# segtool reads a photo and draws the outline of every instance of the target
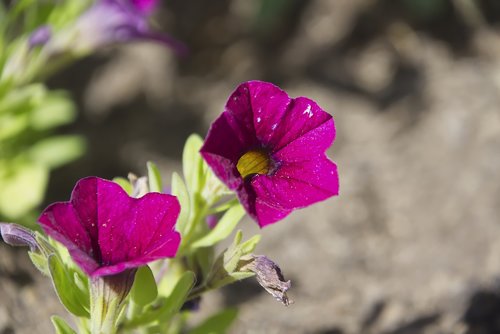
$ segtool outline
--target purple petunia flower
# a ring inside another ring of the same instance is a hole
[[[79,34],[77,43],[86,43],[94,47],[104,46],[110,44],[145,39],[159,42],[167,45],[171,47],[177,52],[181,54],[185,53],[185,46],[181,43],[167,35],[158,33],[151,30],[148,21],[150,15],[157,3],[157,0],[99,0],[80,17],[76,23]]]
[[[177,54],[182,55],[187,54],[187,49],[184,44],[165,34],[154,31],[150,28],[149,19],[158,1],[154,0],[97,0],[94,4],[80,15],[77,20],[60,31],[52,34],[46,41],[45,52],[49,55],[58,55],[65,52],[82,53],[87,53],[101,47],[138,40],[148,40],[161,43],[173,49]],[[34,31],[29,39],[31,44],[40,45],[39,39],[43,41],[41,34],[47,32],[48,26],[42,26]]]
[[[129,197],[123,189],[116,183],[95,177],[89,177],[80,180],[74,188],[69,202],[54,203],[44,210],[39,219],[39,223],[47,234],[67,247],[72,258],[82,269],[85,273],[92,277],[96,277],[117,274],[131,268],[135,268],[158,259],[175,256],[180,242],[180,234],[173,229],[181,208],[176,197],[169,195],[157,193],[149,193],[138,199]]]
[[[326,157],[325,151],[333,142],[335,135],[334,121],[331,115],[322,110],[313,100],[303,97],[291,98],[280,88],[270,83],[255,81],[249,81],[240,85],[230,97],[221,116],[212,124],[202,148],[200,152],[213,171],[230,189],[235,190],[241,202],[250,216],[256,220],[261,227],[274,223],[288,215],[295,209],[304,207],[338,194],[339,186],[337,168],[335,164]]]

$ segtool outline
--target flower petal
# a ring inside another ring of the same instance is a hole
[[[128,268],[133,268],[160,258],[175,256],[180,242],[180,234],[173,229],[180,210],[179,203],[174,196],[156,193],[150,193],[138,199],[129,197],[119,185],[110,181],[94,177],[89,177],[79,181],[72,192],[71,202],[57,203],[50,206],[40,216],[39,221],[46,233],[66,246],[75,261],[88,275],[97,276],[118,273]]]
[[[168,244],[172,240],[178,240],[175,236],[174,225],[180,211],[179,203],[174,196],[156,193],[150,193],[138,199],[130,198],[120,186],[112,182],[101,180],[105,182],[99,185],[98,192],[98,208],[99,234],[98,241],[102,256],[102,264],[105,266],[122,262],[138,260],[151,254],[157,257],[175,256],[179,243]]]
[[[94,254],[95,252],[100,253],[98,249],[93,249],[91,240],[87,231],[81,223],[77,214],[69,202],[63,203],[55,203],[44,210],[38,220],[45,232],[50,236],[64,245],[68,250],[73,259],[87,274],[91,274],[99,265],[96,259],[101,254]]]
[[[294,162],[309,160],[313,160],[317,157],[323,156],[325,151],[330,147],[335,137],[335,127],[333,118],[329,118],[324,122],[295,139],[279,149],[277,149],[273,155],[274,158],[279,161]]]
[[[259,225],[261,227],[274,223],[284,218],[292,212],[292,210],[273,206],[266,202],[256,196],[255,191],[249,183],[245,183],[244,185],[237,190],[237,194],[240,201],[243,206],[248,213]]]
[[[240,107],[239,112],[248,115],[252,115],[252,119],[256,137],[263,146],[267,147],[272,144],[272,138],[276,135],[275,131],[287,110],[291,102],[291,100],[287,93],[273,84],[260,81],[250,81],[241,85],[237,91],[247,95],[248,105],[244,107],[249,110]],[[246,100],[242,96],[241,100]]]
[[[260,175],[254,178],[251,183],[257,198],[272,207],[291,210],[297,208],[302,208],[330,197],[338,194],[338,190],[339,186],[337,168],[334,163],[323,156],[316,159],[318,160],[305,161],[294,163],[284,163],[273,176]]]
[[[212,125],[209,130],[207,137],[200,151],[203,157],[212,168],[215,174],[231,189],[236,189],[242,182],[241,177],[236,167],[236,164],[240,156],[248,149],[257,143],[248,132],[252,130],[242,125],[243,120],[238,120],[235,115],[229,112],[224,112]]]
[[[321,127],[325,123],[331,120],[332,116],[319,107],[313,100],[303,97],[293,99],[286,112],[276,127],[272,142],[273,153],[278,151],[294,141],[304,136],[308,136],[315,141],[324,141],[322,146],[326,148],[331,144],[335,135],[335,129],[330,127],[325,128],[325,130],[333,130],[330,134],[325,131],[320,131],[316,134],[316,129]]]
[[[148,14],[152,12],[156,6],[158,2],[157,0],[131,0],[131,2],[136,10],[140,11],[141,13]]]

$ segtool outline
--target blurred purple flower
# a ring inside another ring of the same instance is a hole
[[[212,229],[216,226],[219,220],[219,217],[216,215],[208,215],[206,218],[206,222],[209,228]]]
[[[94,47],[106,46],[110,44],[126,42],[136,40],[150,40],[162,43],[170,47],[179,54],[184,54],[186,50],[185,46],[181,43],[167,35],[156,32],[150,29],[148,19],[157,2],[156,0],[98,0],[95,4],[86,11],[78,20],[76,24],[79,35],[78,43],[87,43]]]
[[[334,121],[331,115],[322,110],[313,100],[303,97],[291,98],[280,88],[270,83],[255,81],[249,81],[240,85],[230,97],[221,116],[212,124],[202,148],[200,152],[214,172],[230,189],[235,190],[241,202],[250,216],[254,218],[261,227],[274,223],[285,217],[295,209],[304,207],[338,194],[339,186],[337,168],[335,164],[326,157],[325,151],[333,142],[335,135]]]
[[[180,242],[180,234],[174,230],[175,223],[179,214],[180,208],[177,198],[170,195],[155,193],[149,193],[138,199],[129,197],[121,187],[116,183],[95,177],[89,177],[80,180],[74,188],[69,202],[54,203],[44,210],[39,219],[39,223],[47,234],[67,247],[73,259],[82,269],[85,273],[92,277],[96,277],[117,274],[131,268],[135,268],[158,259],[175,256]]]
[[[50,26],[46,25],[42,25],[33,31],[29,37],[28,42],[30,48],[46,44],[50,39],[52,35],[52,29]]]

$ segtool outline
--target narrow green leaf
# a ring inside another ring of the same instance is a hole
[[[249,254],[255,250],[256,246],[261,239],[261,237],[260,235],[256,235],[251,238],[240,245],[240,249],[241,249],[243,255],[245,255]]]
[[[66,135],[64,136],[57,136],[41,140],[36,143],[30,148],[28,153],[31,159],[52,169],[68,163],[82,156],[87,146],[83,137],[75,135]]]
[[[76,117],[76,112],[75,107],[71,99],[65,93],[49,91],[31,111],[30,116],[30,123],[33,128],[39,130],[44,130],[72,122]]]
[[[133,302],[141,306],[147,305],[151,303],[156,299],[158,295],[158,291],[154,276],[150,268],[146,265],[139,268],[136,273],[133,285],[131,289],[130,295]]]
[[[243,235],[242,230],[238,230],[235,235],[232,245],[232,247],[237,247],[241,242]]]
[[[43,198],[48,180],[49,175],[49,171],[46,166],[28,161],[24,161],[15,164],[11,170],[6,171],[6,175],[2,175],[2,171],[0,171],[0,213],[12,220],[18,219],[24,215],[30,210],[39,205]]]
[[[84,300],[89,300],[90,302],[89,285],[88,278],[82,273],[75,271],[74,270],[73,275],[74,282],[76,286],[82,293],[85,297]]]
[[[197,249],[194,255],[195,261],[196,259],[197,266],[201,271],[201,279],[206,278],[210,271],[212,267],[214,258],[214,248],[212,247],[206,247],[208,248],[203,248]]]
[[[185,234],[188,230],[189,214],[190,216],[191,205],[188,191],[184,182],[180,176],[175,171],[172,175],[172,180],[171,184],[172,188],[172,194],[176,196],[178,199],[181,207],[181,211],[177,220],[176,227],[179,232],[181,236],[185,236]]]
[[[260,235],[256,235],[251,238],[243,243],[241,243],[242,235],[241,231],[238,231],[232,244],[223,254],[223,265],[225,270],[229,273],[231,273],[235,271],[240,261],[241,257],[251,253],[255,248],[257,244],[261,239]]]
[[[148,176],[149,188],[150,192],[162,192],[162,182],[161,175],[157,167],[153,162],[149,161],[147,163]]]
[[[202,138],[196,134],[192,134],[187,140],[183,151],[183,155],[182,159],[183,165],[183,172],[186,183],[192,197],[198,191],[201,183],[200,174],[203,172],[202,161],[199,151],[201,149],[203,142]]]
[[[120,177],[115,177],[114,179],[113,177],[113,182],[114,182],[120,185],[130,197],[133,191],[133,188],[130,182],[126,178]]]
[[[51,320],[54,326],[56,334],[76,334],[76,332],[68,325],[64,319],[56,315],[52,315],[54,316],[51,316]]]
[[[33,252],[28,252],[30,259],[35,267],[43,274],[47,276],[50,276],[50,272],[49,272],[47,260],[43,255]]]
[[[244,209],[239,203],[228,210],[217,224],[213,230],[212,230],[206,235],[192,244],[193,248],[213,246],[220,241],[228,237],[232,232],[245,213]]]
[[[238,247],[234,248],[230,248],[225,251],[223,255],[223,266],[225,270],[227,273],[231,273],[235,271],[240,260],[241,256],[243,256],[241,249]]]
[[[229,328],[237,317],[238,312],[236,308],[231,308],[222,311],[212,316],[207,319],[201,324],[196,327],[189,332],[189,334],[226,334]]]
[[[79,291],[77,287],[72,280],[73,278],[68,272],[60,259],[57,255],[53,254],[48,256],[48,264],[54,287],[61,302],[66,308],[68,311],[77,316],[84,317],[89,317],[89,312],[84,308],[85,301],[78,299],[76,291]]]
[[[193,272],[187,271],[179,279],[171,293],[167,298],[164,298],[162,305],[158,308],[151,308],[130,321],[124,326],[127,328],[134,328],[158,320],[161,322],[168,322],[173,315],[178,312],[184,303],[190,291],[195,283],[195,276]]]

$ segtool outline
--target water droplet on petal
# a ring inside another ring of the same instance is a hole
[[[311,105],[308,105],[306,109],[303,113],[303,114],[307,114],[310,119],[313,115],[313,113],[311,109]]]

